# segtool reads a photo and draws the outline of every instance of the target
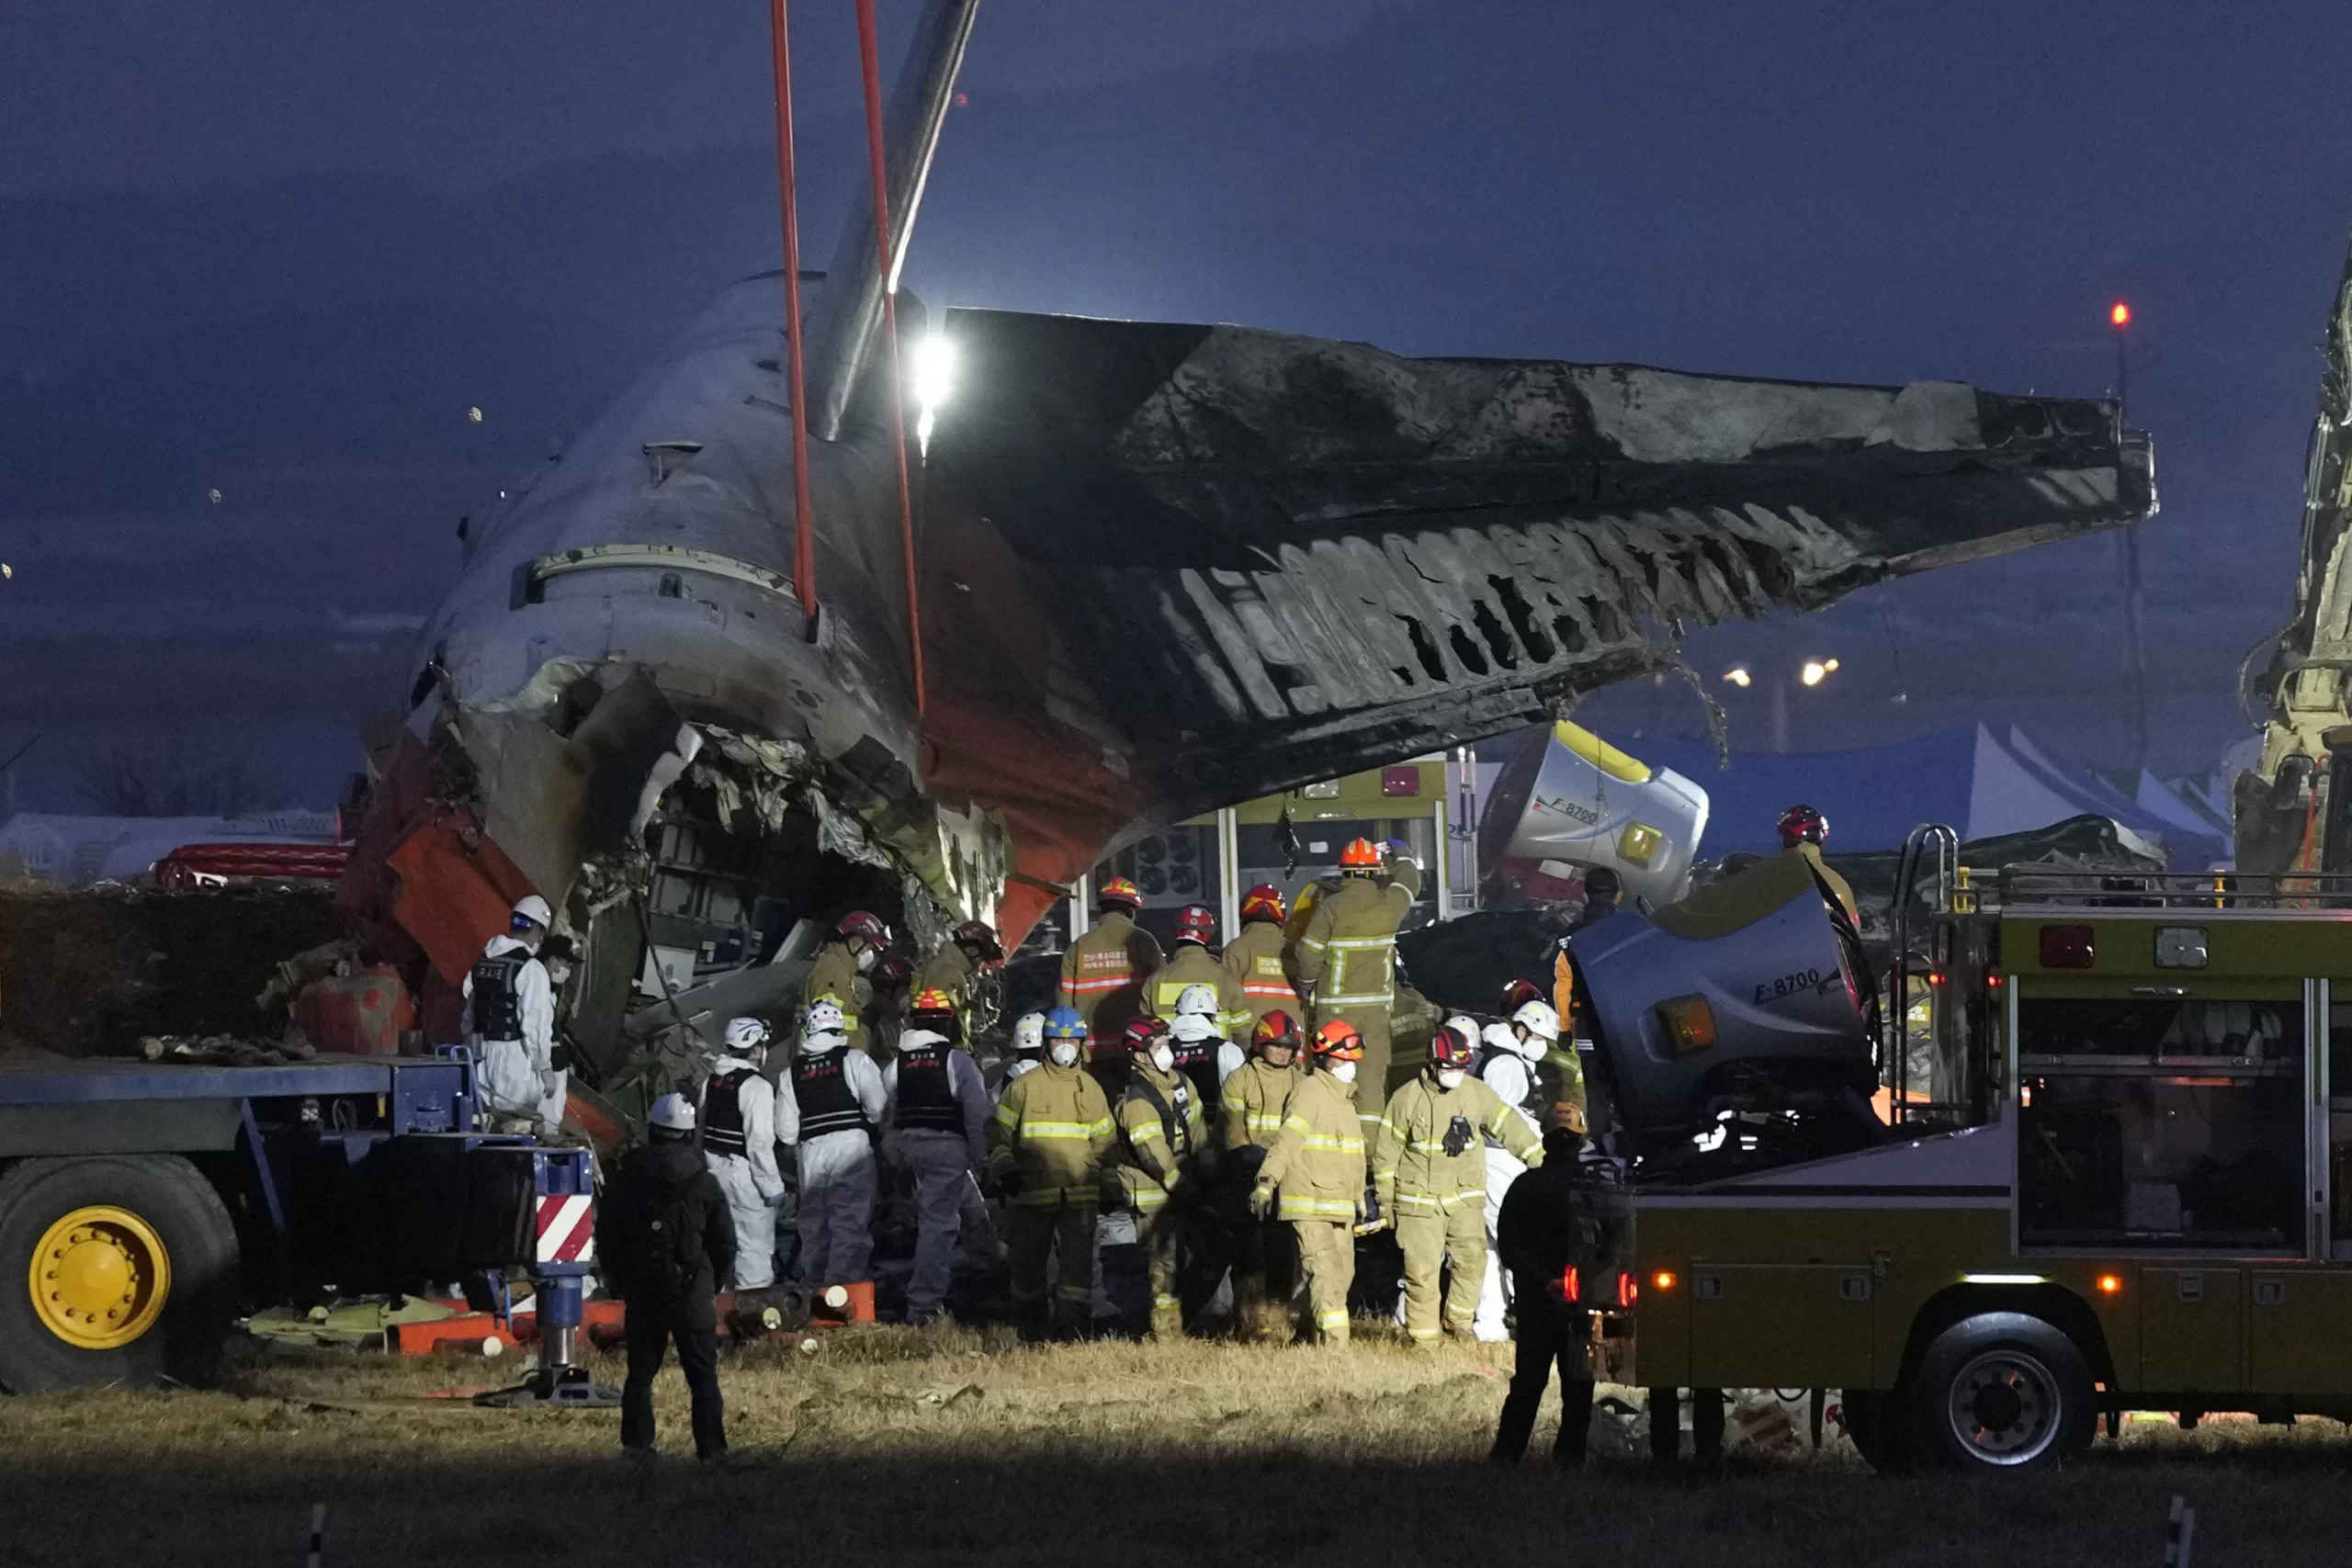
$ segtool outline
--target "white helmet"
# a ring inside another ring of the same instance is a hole
[[[547,901],[537,894],[529,894],[515,902],[512,908],[512,914],[516,921],[526,920],[543,930],[552,926],[552,911]]]
[[[1184,987],[1178,996],[1170,1026],[1170,1035],[1182,1042],[1194,1043],[1220,1037],[1217,992],[1204,984],[1194,984]]]
[[[838,1000],[830,996],[820,998],[808,1006],[804,1016],[800,1048],[807,1054],[821,1054],[847,1043],[846,1024],[842,1010]]]
[[[662,1095],[653,1104],[648,1116],[650,1127],[679,1133],[690,1133],[695,1130],[696,1119],[693,1104],[682,1095],[673,1092]]]
[[[1539,999],[1531,999],[1521,1006],[1513,1015],[1511,1021],[1526,1029],[1530,1037],[1523,1047],[1532,1060],[1539,1058],[1546,1048],[1556,1043],[1560,1032],[1558,1014],[1553,1006]]]
[[[724,1032],[725,1047],[729,1054],[743,1055],[761,1048],[768,1043],[772,1033],[769,1024],[763,1020],[747,1016],[735,1018],[729,1022]]]
[[[1044,1034],[1045,1016],[1042,1012],[1033,1011],[1023,1015],[1013,1023],[1012,1047],[1017,1055],[1033,1055],[1042,1054],[1045,1046]]]

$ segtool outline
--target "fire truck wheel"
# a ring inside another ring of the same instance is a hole
[[[168,1373],[186,1379],[207,1371],[232,1323],[239,1292],[238,1247],[232,1222],[215,1191],[193,1165],[175,1156],[108,1156],[25,1160],[0,1176],[0,1388],[21,1395],[106,1384],[144,1385]]]
[[[1923,1461],[1943,1468],[2020,1471],[2043,1467],[2081,1450],[2096,1420],[2094,1382],[2083,1354],[2067,1336],[2042,1319],[2018,1313],[1985,1313],[1965,1319],[1939,1333],[1925,1350],[1912,1390],[1912,1425]]]
[[[1914,1467],[1914,1447],[1905,1425],[1910,1409],[1902,1392],[1844,1391],[1840,1396],[1846,1430],[1857,1451],[1875,1472],[1899,1473]]]

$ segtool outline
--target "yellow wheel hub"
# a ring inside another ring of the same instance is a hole
[[[42,1235],[32,1258],[28,1286],[37,1315],[54,1335],[79,1349],[107,1350],[131,1343],[152,1329],[162,1315],[170,1290],[170,1264],[160,1236],[148,1223],[129,1211],[110,1206],[87,1206],[61,1216]]]

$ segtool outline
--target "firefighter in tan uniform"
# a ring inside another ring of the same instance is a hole
[[[1222,1088],[1224,1163],[1228,1180],[1253,1184],[1270,1149],[1279,1141],[1302,1078],[1294,1066],[1300,1043],[1297,1025],[1290,1014],[1277,1010],[1262,1018],[1252,1032],[1250,1059],[1225,1079]],[[1237,1219],[1232,1238],[1236,1332],[1243,1338],[1288,1338],[1287,1304],[1296,1286],[1297,1236],[1283,1221],[1260,1215]]]
[[[1317,1032],[1312,1046],[1313,1069],[1297,1085],[1279,1138],[1261,1166],[1251,1195],[1251,1210],[1261,1221],[1270,1209],[1294,1231],[1306,1279],[1308,1304],[1316,1335],[1322,1344],[1346,1345],[1351,1335],[1348,1299],[1354,1275],[1356,1224],[1363,1217],[1364,1146],[1352,1089],[1364,1053],[1357,1032],[1343,1021],[1335,1021]]]
[[[1530,1169],[1542,1164],[1541,1142],[1527,1120],[1468,1071],[1476,1055],[1478,1029],[1472,1020],[1457,1017],[1442,1027],[1431,1041],[1430,1068],[1396,1090],[1377,1125],[1372,1158],[1373,1182],[1382,1223],[1393,1223],[1405,1262],[1405,1326],[1416,1346],[1431,1346],[1439,1337],[1442,1269],[1452,1256],[1453,1288],[1443,1302],[1443,1331],[1460,1339],[1472,1338],[1475,1308],[1485,1271],[1487,1240],[1484,1212],[1487,1169],[1484,1138],[1490,1135]]]
[[[1098,896],[1094,925],[1070,945],[1064,957],[1059,993],[1059,1005],[1076,1009],[1098,1040],[1116,1042],[1126,1022],[1142,1012],[1145,984],[1162,964],[1157,940],[1135,924],[1143,897],[1133,883],[1120,876],[1106,880]]]
[[[1046,1279],[1049,1260],[1058,1254],[1050,1324],[1057,1337],[1078,1337],[1089,1326],[1095,1275],[1094,1251],[1102,1169],[1117,1143],[1109,1100],[1080,1062],[1087,1030],[1073,1010],[1057,1009],[1046,1020],[1047,1058],[1039,1067],[1008,1082],[989,1125],[989,1171],[1007,1201],[1012,1296],[1020,1333],[1025,1340],[1043,1339],[1047,1330]]]
[[[1284,929],[1288,916],[1280,889],[1263,883],[1250,888],[1242,897],[1238,911],[1242,931],[1223,949],[1222,966],[1238,983],[1250,1011],[1247,1028],[1252,1028],[1269,1011],[1278,1009],[1298,1015],[1306,1010],[1289,976]],[[1248,1034],[1235,1030],[1227,1038],[1245,1041]]]
[[[1363,1042],[1364,1055],[1355,1089],[1360,1116],[1367,1124],[1378,1119],[1386,1098],[1396,931],[1420,892],[1421,875],[1417,863],[1400,855],[1390,863],[1387,882],[1374,880],[1383,866],[1383,854],[1368,839],[1350,841],[1340,854],[1342,884],[1318,897],[1294,949],[1294,970],[1302,994],[1307,998],[1315,1029],[1336,1019],[1351,1023]]]
[[[875,1042],[863,1016],[874,1000],[874,987],[868,977],[891,942],[888,926],[870,912],[856,910],[844,915],[835,925],[833,935],[820,951],[803,986],[803,1012],[821,998],[831,997],[841,1009],[850,1044],[869,1055],[876,1055]]]
[[[982,975],[1001,963],[1004,955],[996,931],[986,922],[975,919],[959,925],[947,942],[914,970],[909,994],[918,996],[933,990],[944,993],[954,1001],[963,1048],[970,1049],[976,1029],[971,1010]]]
[[[1128,1078],[1114,1110],[1120,1143],[1120,1161],[1113,1172],[1117,1201],[1133,1213],[1148,1277],[1150,1337],[1164,1342],[1182,1338],[1183,1325],[1178,1285],[1180,1249],[1186,1224],[1204,1188],[1212,1156],[1204,1110],[1196,1087],[1178,1067],[1168,1025],[1154,1017],[1138,1017],[1126,1026],[1124,1042],[1130,1056]]]
[[[1206,906],[1188,905],[1178,912],[1175,922],[1173,953],[1152,976],[1146,987],[1145,1010],[1153,1017],[1172,1021],[1184,990],[1194,985],[1209,987],[1218,998],[1217,1025],[1222,1039],[1242,1042],[1256,1021],[1239,981],[1209,952],[1216,935],[1216,915]]]

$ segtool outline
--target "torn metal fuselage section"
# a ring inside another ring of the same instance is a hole
[[[1585,691],[1668,664],[1685,627],[1779,610],[1813,610],[1868,583],[2138,521],[2154,510],[2151,446],[2108,401],[2004,396],[1947,382],[1879,387],[1799,384],[1538,360],[1405,359],[1368,346],[1253,330],[949,310],[960,386],[937,415],[925,475],[924,614],[933,680],[933,784],[944,795],[1004,803],[1023,874],[1050,884],[1080,874],[1104,846],[1155,822],[1551,718]]]
[[[2319,407],[2307,449],[2301,555],[2292,615],[2271,638],[2250,653],[2241,672],[2241,702],[2248,716],[2263,725],[2264,747],[2257,767],[2239,775],[2233,786],[2235,863],[2242,871],[2268,874],[2297,870],[2352,870],[2352,254],[2348,254],[2325,330]]]

